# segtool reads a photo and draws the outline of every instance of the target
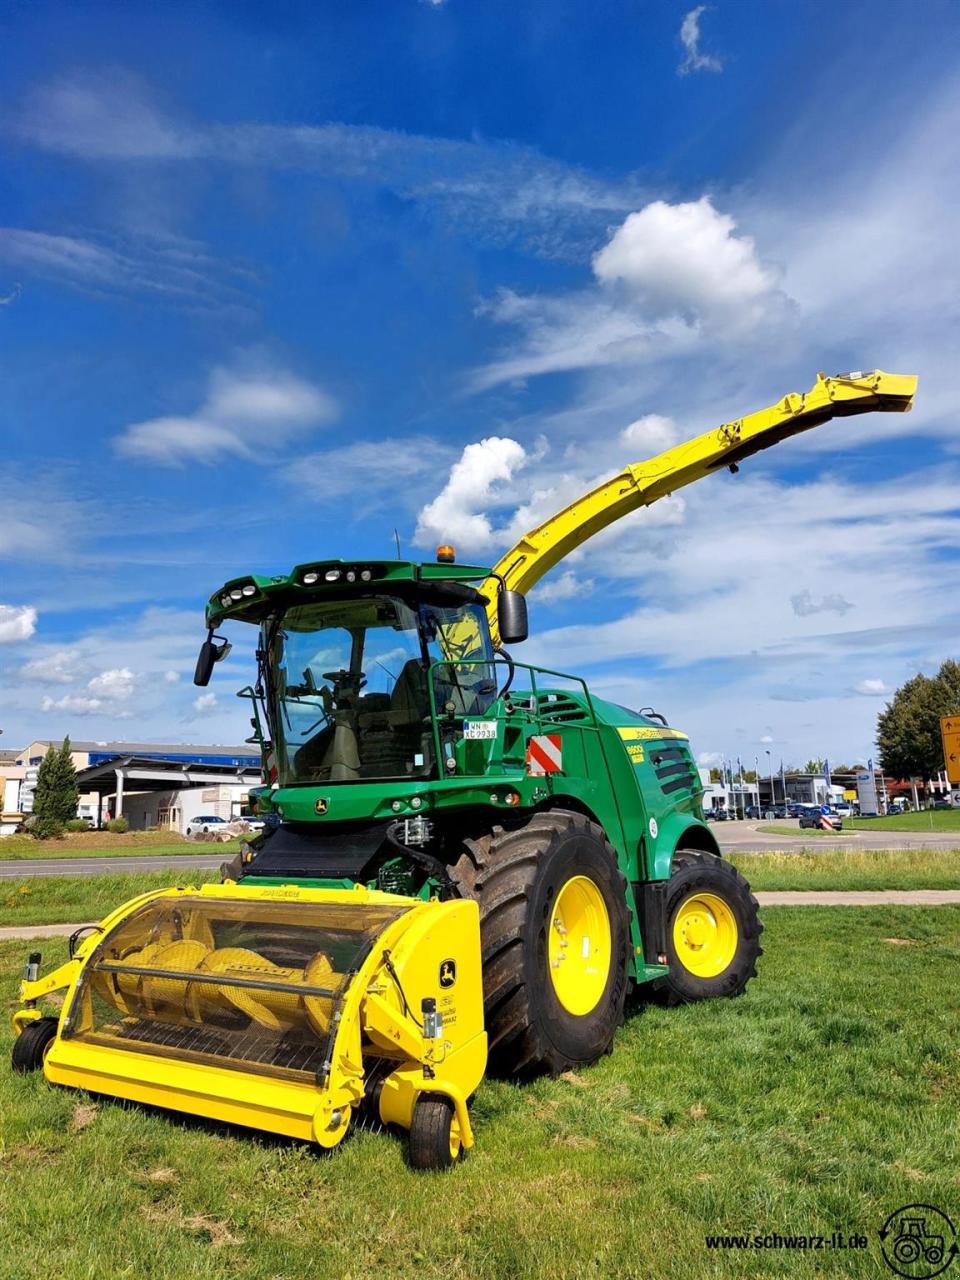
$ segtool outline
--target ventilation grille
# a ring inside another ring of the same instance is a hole
[[[561,693],[552,692],[536,695],[536,711],[543,723],[575,723],[588,721],[590,717],[583,705],[571,696]]]

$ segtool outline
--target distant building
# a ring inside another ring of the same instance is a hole
[[[111,817],[126,816],[133,830],[159,826],[182,832],[197,814],[214,814],[229,821],[245,811],[248,789],[261,781],[261,754],[252,745],[178,744],[84,741],[71,741],[72,759],[77,770],[80,793],[79,816],[99,825]],[[49,746],[58,747],[62,740],[34,740],[20,751],[1,753],[0,772],[4,787],[0,834],[9,834],[32,810],[37,770]]]

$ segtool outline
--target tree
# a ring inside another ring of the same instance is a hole
[[[76,817],[79,798],[76,772],[72,759],[69,737],[65,737],[59,749],[50,744],[38,769],[34,800],[34,814],[38,820],[64,823]]]
[[[821,759],[811,759],[806,762],[803,768],[802,772],[815,775],[821,774],[824,769],[824,761]]]
[[[878,718],[877,739],[883,772],[897,779],[928,779],[936,776],[944,767],[940,723],[940,717],[960,713],[960,662],[946,660],[935,677],[929,677],[919,674],[900,687]]]

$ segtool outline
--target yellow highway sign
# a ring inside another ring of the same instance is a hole
[[[953,784],[960,784],[960,715],[956,716],[941,718],[941,729],[945,766],[949,781]]]

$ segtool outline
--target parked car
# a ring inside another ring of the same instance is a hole
[[[799,817],[801,813],[806,807],[802,802],[788,802],[786,806],[788,818]]]
[[[186,830],[187,836],[219,830],[229,825],[224,818],[217,815],[197,815],[189,820]]]
[[[750,819],[759,819],[761,816],[761,810],[759,805],[750,804],[745,807],[744,817]]]
[[[799,817],[799,828],[823,829],[827,825],[835,831],[842,831],[842,820],[836,813],[823,811],[823,807],[814,805],[802,806],[802,811]]]
[[[849,802],[842,801],[830,807],[832,811],[842,818],[849,818],[853,816],[853,811]]]
[[[705,812],[705,819],[713,821],[723,821],[727,820],[728,815],[726,810],[723,808],[712,808]]]
[[[950,800],[945,798],[937,798],[929,807],[934,810],[948,810],[954,807]]]
[[[777,804],[775,805],[767,806],[764,812],[765,819],[785,819],[787,816],[787,807],[783,804]]]

